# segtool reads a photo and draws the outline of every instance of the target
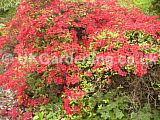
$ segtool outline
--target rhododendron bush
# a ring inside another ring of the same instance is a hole
[[[8,116],[14,119],[20,115],[22,120],[30,118],[38,106],[44,105],[51,102],[56,103],[62,98],[63,104],[62,110],[65,110],[66,114],[81,114],[82,105],[77,100],[82,98],[83,95],[94,92],[91,88],[86,88],[86,82],[95,85],[97,91],[98,90],[105,86],[112,84],[111,77],[115,75],[126,76],[133,74],[140,77],[146,74],[148,69],[154,64],[159,63],[159,47],[160,38],[159,34],[160,30],[160,22],[156,16],[147,16],[138,9],[136,8],[129,9],[122,7],[114,0],[97,0],[93,2],[75,2],[55,0],[40,1],[32,0],[21,0],[20,6],[17,9],[16,16],[8,24],[6,28],[7,34],[4,36],[0,36],[0,47],[4,52],[1,56],[6,53],[12,54],[13,58],[9,61],[1,60],[1,64],[6,68],[0,76],[0,85],[7,89],[12,90],[15,94],[17,101],[11,110],[8,111]],[[27,109],[22,112],[19,108],[22,106]],[[72,103],[76,101],[76,105]]]

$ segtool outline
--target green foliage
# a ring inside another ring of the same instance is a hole
[[[104,94],[100,92],[97,92],[92,95],[93,96],[89,95],[84,96],[84,97],[81,102],[83,107],[81,119],[88,120],[94,120],[98,119],[105,120],[120,120],[126,118],[128,116],[126,111],[129,106],[129,102],[126,96],[119,95],[117,91],[111,91]],[[79,120],[76,115],[75,117],[74,115],[74,120]]]
[[[136,113],[134,112],[131,113],[131,119],[134,120],[138,120],[136,119],[141,120],[159,120],[160,118],[159,119],[160,112],[158,110],[154,109],[152,110],[151,106],[149,105],[151,104],[145,104],[145,106]]]
[[[0,3],[0,10],[5,10],[3,11],[8,10],[11,8],[16,8],[18,6],[19,2],[19,0],[2,0]]]
[[[119,0],[122,6],[129,7],[131,7],[133,4],[131,3],[134,3],[134,6],[135,6],[141,9],[145,14],[150,15],[157,15],[159,11],[160,14],[160,10],[159,7],[160,9],[159,4],[160,6],[159,0]]]
[[[147,14],[151,14],[151,12],[149,8],[150,8],[151,4],[151,1],[153,0],[133,0],[134,4],[138,7],[139,7]]]
[[[5,28],[5,24],[0,24],[0,36],[5,36],[6,32],[7,31],[2,30]]]
[[[152,3],[152,7],[151,5],[150,9],[155,11],[159,16],[160,14],[160,1],[158,0],[153,0]]]
[[[43,119],[48,120],[59,120],[64,116],[61,116],[63,112],[60,108],[62,105],[63,104],[59,102],[58,104],[47,104],[43,106],[40,107],[40,110],[35,113],[33,120],[45,120]]]
[[[59,98],[56,93],[57,87],[55,84],[52,84],[48,86],[46,85],[46,81],[44,78],[42,81],[42,79],[38,73],[34,72],[35,73],[28,73],[27,77],[26,78],[27,85],[29,88],[29,89],[25,91],[27,95],[28,95],[33,98],[36,98],[41,96],[45,96],[49,98],[52,103],[57,103],[59,100]],[[47,76],[48,72],[48,71],[46,71],[45,73]],[[42,82],[43,80],[43,84]]]
[[[98,108],[97,113],[98,113],[100,114],[102,119],[106,120],[107,119],[118,119],[116,120],[121,119],[127,117],[125,116],[125,112],[124,112],[127,108],[128,107],[128,103],[126,102],[128,102],[126,98],[124,97],[118,96],[115,98],[112,97],[114,96],[111,96],[107,98],[104,98],[109,101],[109,103],[105,105],[102,105],[98,106]],[[112,95],[112,92],[111,93]]]
[[[19,4],[19,0],[3,0],[1,1],[0,2],[0,16],[1,20],[0,18],[0,23],[5,22],[7,20],[9,20],[15,15],[16,9]]]
[[[95,120],[99,119],[104,120],[159,120],[160,112],[156,109],[151,107],[151,105],[146,103],[143,107],[137,110],[133,109],[133,104],[125,94],[117,90],[111,90],[106,93],[97,92],[92,95],[87,95],[82,98],[82,107],[83,105],[82,115],[80,116],[72,116],[72,119],[75,120]]]

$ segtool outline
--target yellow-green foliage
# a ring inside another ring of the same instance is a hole
[[[120,2],[122,6],[127,7],[131,7],[133,4],[131,3],[135,3],[134,4],[134,6],[138,7],[144,12],[149,15],[156,15],[155,9],[154,11],[152,8],[152,2],[156,1],[154,0],[119,0],[119,2]]]
[[[19,4],[19,1],[21,0],[0,0],[0,23],[1,23],[12,18],[12,15],[13,17],[16,11],[16,9]]]

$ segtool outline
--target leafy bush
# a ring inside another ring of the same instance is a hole
[[[145,14],[150,15],[159,15],[160,12],[159,7],[160,9],[159,3],[160,5],[159,0],[119,0],[120,4],[123,6],[127,7],[131,7],[132,8],[134,6],[140,8]]]
[[[17,6],[19,5],[19,1],[21,0],[2,0],[0,3],[0,16],[1,20],[0,18],[0,23],[5,22],[7,20],[9,20],[15,15]]]
[[[152,2],[152,6],[149,8],[155,10],[158,15],[160,15],[160,1],[158,0],[153,0]]]
[[[130,6],[134,6],[132,5],[136,6],[142,9],[143,12],[148,13],[149,11],[148,12],[150,5],[151,7],[151,0],[119,0],[122,4],[123,5],[127,7]],[[133,3],[134,3],[135,4],[133,4]]]
[[[33,113],[35,115],[34,119],[48,119],[48,113],[51,119],[60,119],[64,118],[68,119],[72,118],[79,119],[85,117],[92,112],[96,114],[91,116],[92,117],[107,119],[123,119],[128,117],[126,111],[131,103],[124,97],[122,95],[114,97],[114,92],[106,94],[111,88],[117,89],[118,82],[115,77],[124,78],[130,77],[132,75],[139,79],[146,74],[147,70],[151,69],[154,65],[159,63],[159,42],[160,38],[159,34],[160,28],[160,23],[155,16],[148,16],[136,8],[130,9],[122,7],[118,4],[116,0],[112,1],[108,1],[104,0],[91,2],[75,2],[55,0],[43,0],[39,1],[29,0],[22,0],[17,10],[16,16],[9,23],[6,29],[8,35],[4,36],[0,36],[0,48],[13,55],[13,59],[9,63],[3,56],[1,62],[5,68],[4,72],[0,75],[1,80],[0,85],[15,92],[16,96],[17,102],[12,109],[8,111],[8,116],[15,120],[20,114],[21,119],[30,119]],[[61,109],[52,116],[50,116],[53,112],[51,108],[47,107],[53,106]],[[95,95],[97,98],[96,104],[84,106],[91,103],[89,101],[93,99]],[[106,100],[103,104],[103,100],[109,99],[109,104]],[[85,96],[89,97],[87,102]],[[103,99],[102,94],[105,94]],[[63,103],[62,108],[61,105],[62,101]]]

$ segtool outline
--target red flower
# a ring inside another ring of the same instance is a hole
[[[7,113],[6,109],[2,109],[1,112],[2,117],[3,116],[7,114]]]
[[[20,118],[20,120],[30,120],[32,117],[32,112],[25,112]]]
[[[8,111],[8,115],[11,119],[15,119],[19,114],[20,116],[20,113],[18,109],[19,108],[14,108],[16,107],[12,108],[12,109]]]

